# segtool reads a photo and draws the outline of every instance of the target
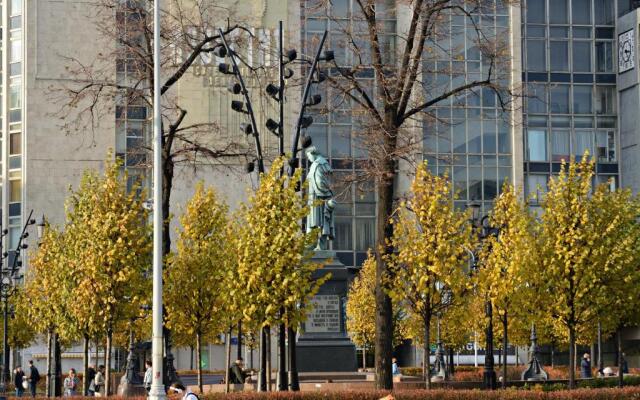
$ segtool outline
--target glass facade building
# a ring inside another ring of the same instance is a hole
[[[485,209],[489,208],[505,180],[513,181],[513,145],[512,125],[509,114],[502,111],[495,93],[489,89],[479,89],[462,93],[438,104],[424,120],[417,133],[423,137],[422,155],[434,173],[445,174],[452,178],[457,194],[456,205],[462,208],[470,201],[481,201]],[[509,8],[499,1],[484,1],[485,8],[466,7],[473,17],[453,12],[446,15],[447,21],[441,25],[448,31],[440,40],[427,44],[433,48],[446,49],[439,56],[426,58],[422,70],[426,84],[434,89],[428,93],[437,94],[487,76],[491,62],[484,58],[476,40],[476,26],[489,41],[510,34]],[[367,27],[360,15],[357,2],[349,0],[335,0],[329,3],[316,0],[302,0],[301,5],[302,32],[301,37],[306,54],[314,54],[314,44],[325,29],[330,30],[325,48],[335,50],[337,65],[365,65],[371,62],[365,44],[368,39]],[[306,132],[322,153],[328,155],[337,181],[358,175],[359,162],[367,157],[366,151],[359,147],[357,142],[358,119],[348,99],[329,88],[323,88],[321,93],[331,111],[314,115],[314,123]],[[348,266],[360,266],[375,243],[375,226],[376,212],[373,182],[345,183],[339,187],[339,203],[336,220],[336,238],[332,245],[342,263]],[[380,38],[386,57],[395,57],[399,19],[397,19],[395,1],[378,1],[376,5],[376,14],[384,29]],[[362,86],[373,93],[375,89],[374,68],[361,68],[357,78]],[[492,72],[504,87],[510,85],[510,62],[504,62]],[[349,37],[355,37],[355,43],[349,44]]]
[[[546,189],[549,176],[559,172],[562,160],[568,161],[571,155],[579,159],[587,151],[597,162],[596,184],[611,181],[614,188],[618,179],[619,134],[617,127],[616,53],[616,8],[625,4],[611,0],[527,0],[522,9],[522,78],[527,88],[525,102],[525,157],[524,168],[526,194],[533,194]]]

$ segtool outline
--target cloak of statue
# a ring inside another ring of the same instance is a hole
[[[311,231],[315,228],[319,228],[319,238],[315,250],[328,250],[328,242],[334,238],[334,223],[333,212],[335,205],[331,188],[331,176],[332,170],[328,162],[317,150],[314,146],[310,146],[305,152],[308,159],[311,163],[306,179],[308,183],[308,202],[310,209],[307,219],[307,232]]]

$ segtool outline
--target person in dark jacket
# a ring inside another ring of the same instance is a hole
[[[243,359],[241,358],[236,360],[233,365],[230,369],[230,383],[235,384],[245,384],[246,374],[243,369]]]
[[[15,368],[14,375],[14,383],[16,390],[16,397],[22,397],[24,390],[23,383],[25,379],[25,374],[20,365]]]
[[[629,372],[628,368],[628,364],[627,362],[625,353],[622,353],[622,373],[624,374],[628,374]]]
[[[37,385],[40,379],[40,375],[38,370],[35,366],[32,359],[29,362],[30,367],[28,368],[30,369],[29,376],[28,381],[29,379],[29,385],[32,397],[36,397],[36,393]]]
[[[590,355],[587,353],[585,353],[581,362],[581,378],[592,378],[591,364]]]
[[[87,392],[88,396],[92,397],[95,396],[95,383],[94,378],[95,380],[96,371],[94,365],[90,365],[88,368],[87,373],[87,379],[89,383]]]

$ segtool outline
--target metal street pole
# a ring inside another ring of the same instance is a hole
[[[485,304],[485,314],[487,321],[485,351],[485,359],[483,375],[484,389],[495,390],[496,388],[496,374],[494,368],[493,345],[493,335],[492,312],[492,301],[487,297]]]
[[[154,0],[153,19],[154,23],[153,34],[153,92],[153,219],[153,301],[152,318],[153,322],[152,337],[152,383],[148,399],[155,400],[166,400],[166,394],[163,382],[163,319],[162,246],[162,238],[163,220],[161,199],[162,199],[162,140],[161,115],[160,68],[160,0]]]
[[[3,297],[4,304],[3,317],[4,317],[3,326],[4,331],[3,334],[3,379],[4,387],[6,388],[10,381],[10,370],[9,366],[10,362],[10,354],[8,342],[8,315],[9,317],[8,308],[8,295]]]

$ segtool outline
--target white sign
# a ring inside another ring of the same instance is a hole
[[[305,323],[305,331],[308,333],[340,333],[340,297],[337,295],[317,295],[312,298],[311,303],[313,308],[309,314],[306,322]]]
[[[618,72],[621,73],[625,72],[634,68],[635,64],[635,38],[634,29],[618,34],[618,60],[619,68]]]

